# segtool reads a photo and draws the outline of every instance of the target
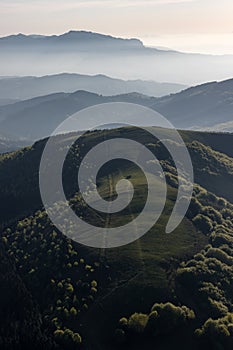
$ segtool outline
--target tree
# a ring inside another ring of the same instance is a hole
[[[198,214],[193,220],[194,225],[201,231],[206,234],[208,234],[213,230],[213,226],[211,221],[207,216],[200,214]]]
[[[79,333],[74,333],[72,337],[74,343],[79,345],[80,344],[82,343],[82,339]]]
[[[233,346],[233,332],[232,334],[233,326],[232,328],[233,322],[233,315],[232,313],[228,313],[225,317],[215,320],[211,318],[207,320],[201,328],[196,330],[195,333],[198,338],[205,341],[210,347],[211,345],[211,349],[219,349],[221,348],[225,350],[231,350]]]
[[[181,306],[181,307],[173,305],[172,303],[168,302],[169,303],[154,304],[151,310],[153,312],[157,312],[158,316],[156,318],[156,314],[152,315],[154,322],[157,326],[160,332],[165,334],[170,332],[176,328],[178,326],[180,326],[186,323],[186,321],[191,320],[195,318],[195,315],[193,311],[185,306]]]
[[[75,318],[77,315],[77,311],[75,307],[72,307],[70,310],[70,315]]]
[[[137,333],[143,333],[144,330],[146,326],[148,319],[148,315],[141,313],[133,313],[135,314],[131,315],[128,321],[128,327],[130,331]]]

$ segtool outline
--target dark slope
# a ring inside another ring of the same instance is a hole
[[[55,349],[55,346],[49,337],[47,337],[43,329],[42,318],[37,305],[32,298],[31,294],[27,290],[14,265],[14,259],[8,257],[8,255],[5,250],[7,247],[7,242],[5,241],[0,243],[0,259],[1,261],[0,268],[0,345],[2,350],[31,350],[32,348],[38,350],[42,348],[51,349]]]
[[[168,201],[165,212],[157,226],[144,238],[121,249],[105,251],[84,248],[60,235],[52,225],[43,211],[37,213],[20,221],[16,227],[12,224],[10,232],[3,232],[8,241],[7,246],[12,257],[18,260],[17,266],[23,279],[41,307],[43,316],[53,330],[66,327],[81,334],[83,341],[83,349],[91,348],[112,349],[112,345],[103,344],[111,339],[118,319],[123,314],[132,312],[139,307],[147,308],[156,300],[165,300],[172,297],[173,293],[168,290],[171,282],[169,274],[176,266],[176,261],[185,257],[191,257],[205,246],[207,240],[205,236],[197,231],[189,219],[185,220],[172,236],[176,243],[171,240],[167,240],[164,230],[171,209],[174,204],[176,191],[169,187]],[[140,176],[132,169],[125,168],[126,173],[130,173],[135,181],[140,181]],[[65,349],[73,349],[71,345],[64,340]],[[73,204],[78,211],[80,206],[79,202],[74,200]],[[132,215],[137,215],[134,205],[131,205]],[[22,261],[21,252],[28,257]],[[78,313],[71,311],[73,307]]]
[[[42,140],[27,148],[21,151],[6,155],[0,156],[0,181],[1,185],[0,190],[0,206],[3,222],[9,220],[10,218],[30,214],[40,207],[41,203],[38,185],[38,171],[41,156],[46,140]],[[230,189],[232,185],[233,167],[232,151],[229,151],[228,156],[224,153],[228,147],[232,142],[232,135],[213,134],[193,132],[187,132],[181,131],[182,136],[186,142],[192,158],[195,178],[195,181],[210,191],[226,198],[233,202],[233,194]],[[149,146],[152,151],[163,160],[166,161],[170,159],[166,152],[159,152],[160,147],[156,146],[153,138],[142,130],[131,128],[127,128],[121,131],[121,129],[105,131],[88,134],[83,138],[83,142],[90,145],[97,143],[104,138],[105,132],[108,138],[115,137],[124,137],[131,138]],[[66,145],[66,137],[57,136],[58,148],[63,144]],[[169,131],[160,128],[161,138],[169,138]],[[76,183],[76,175],[74,174],[74,183]],[[75,190],[70,188],[71,192]],[[72,136],[68,135],[68,139]]]
[[[162,162],[168,181],[168,197],[165,209],[158,223],[141,239],[125,247],[109,250],[87,249],[73,242],[57,232],[42,209],[35,213],[31,212],[41,208],[38,187],[38,169],[40,157],[45,141],[39,141],[31,148],[0,157],[1,202],[13,210],[18,210],[19,221],[7,224],[5,219],[4,241],[8,252],[15,261],[19,274],[40,306],[43,319],[57,342],[63,344],[64,349],[79,348],[80,337],[76,334],[81,333],[83,349],[138,349],[143,348],[178,349],[185,345],[191,349],[201,349],[201,344],[194,336],[195,329],[202,326],[207,319],[214,316],[219,318],[232,310],[232,285],[233,281],[232,264],[232,220],[233,205],[215,195],[223,190],[232,183],[233,160],[195,140],[194,136],[202,138],[204,134],[184,132],[193,161],[196,181],[206,187],[212,186],[211,193],[196,184],[191,206],[186,217],[176,231],[170,235],[165,235],[164,229],[175,201],[177,181],[172,161],[158,143],[143,131],[131,128],[88,133],[82,141],[82,148],[74,148],[67,160],[67,165],[75,170],[67,182],[64,175],[64,183],[73,208],[78,214],[83,213],[82,202],[71,184],[76,180],[77,163],[91,146],[108,138],[124,136],[139,140],[150,148]],[[195,311],[196,318],[173,330],[172,315],[168,314],[165,329],[165,337],[159,333],[151,337],[150,333],[130,332],[125,326],[126,344],[120,344],[114,340],[114,331],[118,326],[118,320],[123,316],[129,318],[132,313],[139,312],[148,313],[153,303],[169,301],[179,306],[186,305]],[[124,215],[114,216],[108,224],[118,224],[133,218],[138,214],[145,196],[146,181],[136,167],[125,163],[120,163],[114,167],[108,167],[100,173],[99,184],[99,191],[103,198],[113,198],[108,176],[116,180],[129,176],[140,196],[135,197]],[[66,139],[73,135],[57,136],[58,150],[66,146]],[[94,223],[98,223],[101,217],[92,211],[84,217]],[[169,136],[169,132],[161,129],[161,134]],[[72,333],[63,333],[66,327],[70,329]],[[214,144],[213,140],[208,135],[209,140]],[[211,284],[218,282],[214,288]]]

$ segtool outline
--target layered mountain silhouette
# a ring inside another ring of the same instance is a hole
[[[152,81],[132,80],[124,80],[111,78],[101,74],[93,76],[88,75],[72,74],[64,73],[60,74],[38,77],[14,77],[10,78],[8,77],[0,79],[0,105],[11,103],[11,99],[16,99],[23,100],[58,92],[74,92],[78,90],[84,90],[105,95],[114,95],[132,92],[136,92],[154,96],[162,96],[183,90],[186,86],[181,84],[161,83]]]
[[[12,46],[16,47],[17,45],[24,46],[28,46],[38,48],[43,47],[47,47],[50,49],[62,47],[64,45],[71,48],[72,50],[76,49],[78,50],[93,49],[95,46],[100,48],[125,49],[131,50],[132,49],[143,49],[144,47],[143,43],[137,39],[126,39],[113,37],[109,35],[104,35],[102,34],[84,31],[72,31],[59,35],[44,36],[42,35],[25,35],[21,33],[15,35],[11,35],[6,37],[0,38],[0,43],[1,47],[7,48]]]
[[[233,115],[233,79],[220,82],[213,82],[189,88],[177,94],[158,99],[152,107],[152,108],[157,110],[162,114],[173,122],[176,127],[192,129],[202,129],[204,128],[215,131],[223,131],[222,122],[225,126],[225,131],[232,131],[233,129],[232,121]]]
[[[30,139],[38,139],[47,136],[63,121],[69,116],[85,108],[99,104],[113,102],[122,102],[137,103],[146,106],[156,101],[156,98],[134,93],[108,97],[84,91],[78,91],[74,93],[58,93],[23,101],[10,105],[0,107],[0,124],[1,130],[12,137],[16,137]],[[102,123],[107,123],[104,119]]]
[[[9,104],[15,103],[19,101],[18,99],[6,98],[0,98],[0,106],[3,106]]]
[[[97,74],[100,72],[106,75],[126,79],[130,79],[134,78],[146,80],[177,82],[189,85],[207,81],[228,79],[232,74],[232,56],[222,56],[191,54],[187,54],[165,49],[161,49],[145,47],[141,41],[137,39],[124,39],[96,33],[81,31],[71,31],[61,35],[44,36],[38,35],[27,35],[21,34],[0,38],[0,75],[18,75],[23,76],[30,75],[34,76],[60,73],[67,72],[85,74]]]
[[[1,131],[14,137],[30,139],[38,139],[49,135],[63,121],[69,116],[85,108],[102,103],[117,102],[123,102],[134,103],[149,107],[165,116],[176,128],[201,130],[205,128],[216,131],[221,129],[221,124],[228,125],[227,131],[233,130],[231,124],[233,112],[233,79],[221,82],[214,82],[190,88],[179,93],[160,98],[151,97],[137,93],[132,93],[114,96],[105,96],[85,91],[79,91],[72,93],[57,93],[35,98],[9,105],[0,107],[0,123]],[[138,122],[143,126],[145,122],[142,117]]]

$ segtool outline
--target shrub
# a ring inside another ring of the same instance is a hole
[[[233,265],[233,258],[226,253],[222,250],[218,248],[210,248],[206,253],[206,257],[213,258],[215,258],[223,263],[228,265],[231,266]]]
[[[159,332],[158,325],[158,321],[159,315],[157,311],[153,311],[149,314],[148,321],[146,327],[146,332],[150,333],[154,336],[158,334]]]
[[[73,333],[72,338],[73,342],[76,344],[81,344],[82,343],[82,339],[79,333]]]
[[[211,237],[211,242],[214,248],[215,247],[219,247],[226,244],[227,245],[233,247],[233,238],[226,234],[220,233],[216,234],[212,234]]]
[[[144,330],[146,326],[148,319],[148,315],[141,313],[133,313],[135,314],[131,315],[128,321],[128,329],[133,332],[138,333],[143,333]]]
[[[193,311],[185,306],[181,306],[181,307],[173,305],[172,303],[168,302],[169,303],[161,304],[154,304],[151,310],[153,312],[157,312],[159,316],[157,319],[158,319],[158,327],[161,333],[168,333],[178,326],[182,325],[183,324],[188,320],[194,319],[195,315]]]
[[[213,226],[211,221],[207,216],[200,214],[198,214],[193,220],[194,225],[201,231],[206,234],[208,234],[213,230]]]
[[[73,288],[72,284],[68,283],[66,286],[66,291],[69,295],[73,293],[74,292],[74,288]]]
[[[97,288],[97,283],[94,279],[91,283],[91,287],[96,288]]]
[[[213,349],[219,349],[221,348],[225,350],[232,349],[233,345],[232,329],[233,321],[233,315],[232,313],[228,313],[227,315],[222,318],[215,320],[211,318],[207,320],[201,328],[196,330],[195,333],[197,337],[201,339],[206,341],[211,347]]]
[[[212,207],[208,206],[204,207],[203,206],[202,213],[203,215],[208,217],[209,218],[213,221],[215,221],[219,224],[221,224],[223,220],[223,218],[221,214],[222,213],[220,213]]]
[[[208,299],[209,303],[209,308],[212,315],[212,317],[216,318],[224,316],[228,313],[228,308],[220,301],[213,300],[213,299],[209,297]]]
[[[196,215],[198,215],[202,209],[202,206],[200,202],[199,202],[194,196],[191,200],[189,208],[187,214],[187,216],[189,219],[193,219]]]
[[[62,330],[57,330],[54,332],[54,336],[56,341],[60,341],[63,337],[64,335],[64,331]]]
[[[72,317],[76,317],[77,315],[77,309],[76,311],[75,307],[72,307],[70,310],[70,314]]]
[[[127,318],[124,317],[120,319],[119,322],[119,326],[124,329],[127,329],[128,325],[128,321]]]

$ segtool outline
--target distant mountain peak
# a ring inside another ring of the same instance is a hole
[[[84,90],[78,90],[76,91],[71,93],[70,95],[73,96],[82,98],[91,97],[98,97],[102,95],[92,92],[91,92]]]
[[[141,46],[143,46],[143,42],[140,40],[136,38],[126,38],[115,37],[110,35],[99,33],[94,32],[90,31],[79,30],[71,30],[63,34],[56,36],[58,37],[63,38],[80,39],[90,39],[109,40],[125,42],[132,42],[136,43]]]
[[[138,39],[134,38],[124,39],[125,38],[114,37],[109,35],[97,33],[89,31],[79,30],[81,31],[71,30],[65,33],[57,35],[51,35],[47,36],[36,34],[27,35],[21,33],[3,37],[0,37],[0,41],[8,42],[9,41],[19,42],[24,41],[36,44],[41,43],[46,44],[47,42],[50,46],[52,44],[67,43],[72,43],[84,44],[86,45],[95,43],[98,44],[113,44],[113,46],[121,47],[126,48],[144,48],[143,42]]]

